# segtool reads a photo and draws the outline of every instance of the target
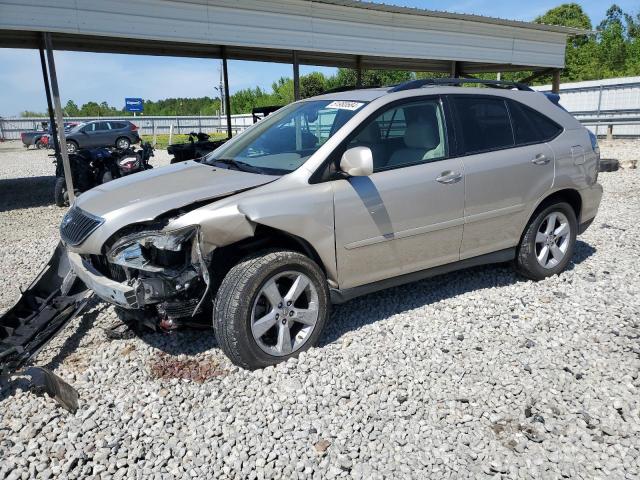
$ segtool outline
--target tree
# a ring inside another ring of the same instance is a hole
[[[306,98],[318,95],[322,93],[327,90],[327,82],[325,77],[322,73],[318,72],[312,72],[312,73],[305,75],[300,78],[300,92],[301,98]]]
[[[68,116],[72,117],[79,116],[80,112],[80,111],[76,103],[72,100],[68,100],[63,110],[65,115]]]
[[[624,20],[624,14],[620,7],[614,4],[607,11],[605,18],[598,27],[599,53],[598,57],[601,68],[602,76],[610,76],[624,75],[627,51],[626,50],[627,45],[626,30]]]

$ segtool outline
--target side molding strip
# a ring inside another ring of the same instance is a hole
[[[515,259],[516,252],[516,248],[514,247],[495,252],[474,257],[456,262],[402,275],[361,286],[345,289],[330,289],[331,303],[338,304],[344,303],[354,298],[389,288],[398,286],[436,276],[468,268],[489,264],[507,262]]]

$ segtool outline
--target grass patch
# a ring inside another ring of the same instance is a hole
[[[160,149],[166,149],[169,144],[169,134],[157,134],[156,139],[156,143],[155,148]],[[174,134],[172,137],[172,144],[188,143],[188,134]],[[226,133],[209,133],[210,137],[210,140],[214,140],[223,139],[227,137]],[[153,142],[153,135],[141,135],[142,140],[146,142]]]

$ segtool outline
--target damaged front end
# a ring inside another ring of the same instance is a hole
[[[143,226],[137,225],[131,233],[124,232],[114,241],[107,244],[102,255],[91,255],[69,254],[73,270],[101,299],[130,311],[128,317],[135,317],[150,326],[170,329],[201,312],[208,289],[209,278],[207,265],[200,249],[199,226],[191,226],[174,230],[167,230],[153,225]]]

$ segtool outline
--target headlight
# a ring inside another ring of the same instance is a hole
[[[197,226],[191,226],[181,229],[167,232],[157,231],[142,232],[126,237],[115,243],[107,255],[108,261],[112,263],[127,267],[154,272],[162,271],[172,267],[178,267],[185,264],[191,251],[185,247],[197,232]]]

